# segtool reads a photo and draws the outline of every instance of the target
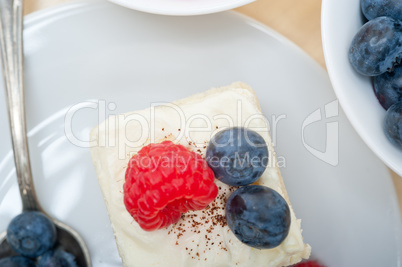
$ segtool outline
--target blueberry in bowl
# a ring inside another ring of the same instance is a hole
[[[400,21],[389,17],[378,17],[364,24],[353,39],[349,51],[349,60],[356,71],[365,76],[376,76],[393,70],[394,66],[400,63],[402,51],[402,26]]]
[[[378,100],[384,109],[387,110],[394,104],[402,101],[402,66],[397,66],[393,72],[387,72],[381,75],[373,77],[373,83],[374,91]]]
[[[384,131],[386,136],[393,144],[401,149],[402,149],[402,102],[398,102],[390,107],[387,112],[385,117],[384,126]]]
[[[289,232],[291,222],[289,206],[284,198],[277,192],[271,188],[260,185],[248,185],[238,189],[227,199],[225,216],[229,227],[238,239],[242,242],[252,247],[259,249],[270,249],[279,246],[285,239]]]
[[[361,9],[366,18],[369,20],[382,16],[388,16],[397,19],[402,20],[402,1],[398,0],[361,0]]]
[[[222,182],[234,186],[241,186],[251,184],[261,177],[268,164],[268,150],[267,145],[263,137],[253,130],[241,127],[235,127],[223,130],[219,132],[211,138],[206,151],[206,159],[210,167],[214,172],[216,178]]]

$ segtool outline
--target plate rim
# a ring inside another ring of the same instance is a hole
[[[81,7],[86,6],[90,6],[91,2],[95,2],[99,3],[104,1],[94,0],[78,0],[80,1],[75,1],[67,3],[46,9],[41,10],[30,14],[26,16],[25,23],[28,25],[36,22],[37,20],[50,18],[60,12],[64,12],[64,11],[69,9],[73,9],[79,6]],[[291,46],[291,49],[297,49],[299,54],[314,63],[320,69],[325,72],[324,68],[313,59],[303,50],[291,41],[282,35],[263,24],[245,15],[239,13],[235,11],[228,11],[246,19],[251,22],[255,23],[255,25],[259,25],[265,32],[286,45]],[[395,200],[396,198],[396,193],[394,192]],[[401,215],[400,211],[397,212]],[[81,9],[79,12],[83,12]]]

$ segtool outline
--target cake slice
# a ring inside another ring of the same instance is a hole
[[[142,110],[110,117],[91,131],[91,140],[97,140],[97,145],[91,148],[91,154],[110,219],[123,265],[128,267],[167,266],[286,266],[294,264],[310,256],[311,247],[303,242],[300,220],[296,219],[287,194],[277,163],[272,143],[269,135],[267,121],[262,114],[257,98],[253,90],[246,84],[238,82],[225,87],[215,88],[199,94],[167,104],[157,106]],[[178,222],[166,228],[150,232],[142,229],[128,212],[124,204],[123,188],[127,166],[130,158],[146,145],[169,140],[199,154],[204,157],[209,139],[222,129],[236,126],[247,127],[259,133],[267,143],[269,154],[268,166],[257,183],[272,188],[284,197],[290,208],[291,223],[288,237],[278,246],[271,249],[256,249],[243,244],[232,232],[225,222],[225,202],[232,192],[236,189],[215,179],[219,192],[215,200],[203,210],[185,212]]]

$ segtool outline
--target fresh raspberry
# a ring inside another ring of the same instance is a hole
[[[151,144],[144,147],[135,155],[130,160],[126,171],[124,188],[124,203],[127,210],[143,230],[150,231],[157,230],[178,222],[182,214],[190,210],[199,210],[203,209],[211,202],[215,199],[218,193],[218,189],[214,181],[214,174],[207,164],[199,154],[190,151],[181,145],[177,145],[170,141],[166,141],[156,144]]]
[[[311,261],[308,261],[296,264],[296,265],[293,266],[295,267],[324,267],[324,266],[315,261],[309,260]]]

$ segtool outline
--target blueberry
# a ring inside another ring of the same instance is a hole
[[[75,257],[71,254],[59,248],[57,249],[48,251],[42,255],[38,262],[38,267],[77,267],[77,265],[75,261]]]
[[[27,258],[20,256],[12,256],[14,257],[9,257],[1,259],[0,260],[0,266],[3,267],[34,267],[36,266],[34,262],[31,260]]]
[[[387,112],[385,117],[384,126],[384,130],[387,137],[391,142],[392,143],[401,149],[402,149],[402,102],[398,102],[390,107]]]
[[[230,196],[226,204],[226,218],[229,227],[238,239],[242,242],[252,247],[260,249],[269,249],[279,246],[288,235],[291,222],[289,206],[285,200],[281,195],[271,188],[259,185],[249,185],[238,189]]]
[[[249,129],[238,127],[233,128],[229,128],[219,132],[211,138],[206,151],[206,157],[208,164],[214,172],[216,178],[225,183],[234,186],[240,186],[250,184],[256,181],[262,175],[266,168],[268,163],[268,150],[264,139],[255,131]]]
[[[18,253],[24,256],[33,258],[39,256],[51,248],[52,248],[56,240],[56,230],[55,226],[51,220],[41,212],[32,211],[28,211],[20,214],[13,219],[8,226],[7,231],[7,240],[11,247]]]
[[[361,9],[363,13],[368,20],[371,20],[378,17],[384,16],[388,16],[393,18],[396,19],[402,20],[402,1],[400,0],[361,0]]]
[[[355,36],[351,44],[349,52],[349,60],[356,71],[363,75],[370,76],[375,76],[392,70],[396,64],[400,64],[400,58],[402,51],[402,26],[400,21],[389,17],[378,17],[364,24]]]
[[[374,89],[376,96],[380,103],[386,111],[391,106],[396,103],[402,101],[402,66],[397,66],[393,72],[387,72],[381,75],[377,76],[373,78]]]

